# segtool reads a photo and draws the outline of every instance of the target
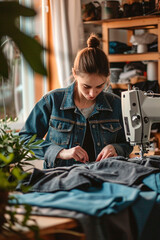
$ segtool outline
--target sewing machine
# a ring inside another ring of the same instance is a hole
[[[144,154],[148,152],[148,148],[150,143],[150,138],[151,126],[153,123],[157,123],[160,122],[160,94],[149,93],[138,90],[132,89],[134,90],[130,90],[122,92],[121,98],[122,104],[122,112],[126,139],[132,146],[137,144],[140,148],[140,158],[143,158]]]

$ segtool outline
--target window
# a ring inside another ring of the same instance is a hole
[[[18,129],[23,125],[19,125],[19,123],[23,123],[29,114],[31,110],[35,104],[39,99],[43,95],[48,91],[47,79],[33,72],[20,53],[14,42],[10,38],[6,37],[0,46],[3,48],[9,62],[10,70],[8,79],[0,78],[0,118],[4,118],[6,116],[14,118],[17,117],[18,119]],[[36,8],[38,15],[34,18],[28,18],[22,17],[16,20],[20,27],[22,31],[37,39],[43,44],[45,45],[45,37],[44,39],[46,29],[45,14],[47,9],[46,7],[47,1],[41,0],[19,0],[20,4],[27,6]],[[44,53],[43,59],[46,63],[46,55]]]
[[[1,77],[0,80],[0,118],[5,118],[6,115],[15,118],[15,117],[20,115],[22,108],[22,84],[20,76],[20,63],[21,63],[19,50],[17,48],[15,44],[10,38],[6,37],[3,41],[1,45],[6,56],[9,64],[9,70],[10,68],[8,80]]]

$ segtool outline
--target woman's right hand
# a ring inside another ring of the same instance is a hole
[[[57,158],[64,159],[62,160],[67,160],[72,158],[76,160],[77,161],[83,162],[84,163],[90,160],[89,159],[87,152],[82,148],[83,147],[77,146],[69,149],[64,149],[59,152],[57,156]]]

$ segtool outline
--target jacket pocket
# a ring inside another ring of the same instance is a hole
[[[101,129],[105,131],[113,132],[113,133],[121,129],[122,128],[120,123],[118,122],[114,123],[116,122],[106,122],[108,123],[99,124],[101,125]]]
[[[64,147],[67,147],[70,141],[71,136],[73,128],[74,125],[72,123],[63,121],[55,120],[56,119],[52,120],[51,118],[50,123],[50,140],[56,144]]]
[[[103,142],[105,145],[108,144],[115,143],[116,141],[117,134],[120,129],[122,129],[122,127],[120,123],[118,122],[109,122],[105,123],[101,123],[100,126],[100,130],[103,141]]]

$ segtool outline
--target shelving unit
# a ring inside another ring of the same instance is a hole
[[[141,61],[147,61],[151,60],[159,62],[158,63],[158,83],[160,87],[160,16],[156,16],[154,15],[152,16],[144,16],[125,18],[113,19],[96,21],[92,21],[84,22],[84,24],[94,24],[101,25],[102,27],[102,37],[103,49],[104,51],[107,55],[110,63],[118,62]],[[109,54],[109,30],[111,29],[123,29],[127,30],[128,34],[128,40],[130,39],[131,35],[133,35],[134,30],[139,29],[147,29],[150,31],[155,31],[158,36],[158,50],[157,52],[153,52],[130,54]],[[128,86],[128,84],[116,83],[111,83],[112,89],[116,89],[117,88],[123,90],[127,90]],[[160,133],[156,133],[155,136],[158,140],[158,148],[159,149],[151,153],[151,155],[158,154],[159,156],[160,146],[160,137],[159,135]],[[135,155],[131,156],[132,157]]]
[[[156,60],[158,63],[158,82],[160,86],[160,16],[156,16],[152,15],[154,16],[143,16],[126,18],[112,19],[106,20],[94,21],[84,22],[84,24],[98,24],[102,26],[102,33],[103,49],[104,51],[107,55],[110,63],[117,62],[138,61]],[[128,37],[132,35],[134,30],[139,29],[156,29],[158,36],[158,52],[153,52],[130,54],[109,54],[109,30],[112,29],[123,29],[127,30],[128,34]],[[120,88],[124,89],[127,86],[122,86],[125,84],[118,84]],[[113,85],[114,89],[116,86],[114,83]]]

